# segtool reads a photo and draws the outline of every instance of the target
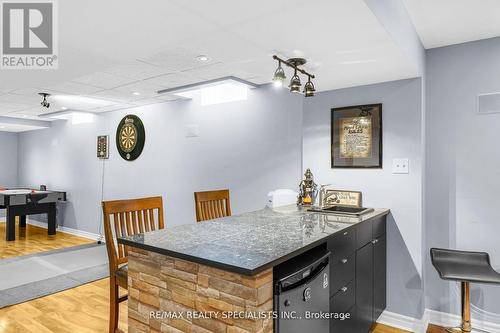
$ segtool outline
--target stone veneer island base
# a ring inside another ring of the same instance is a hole
[[[286,268],[299,264],[315,249],[326,253],[330,252],[329,296],[329,308],[321,311],[352,314],[350,320],[330,320],[327,325],[336,332],[369,333],[372,325],[386,307],[386,217],[389,211],[385,209],[376,209],[357,218],[308,211],[292,206],[278,209],[267,209],[195,224],[187,224],[161,230],[119,238],[118,242],[127,246],[129,258],[128,268],[129,306],[128,321],[129,333],[146,332],[235,333],[271,333],[283,323],[292,323],[286,318],[279,318],[275,322],[272,316],[285,310],[273,303],[274,286],[289,273]],[[317,327],[318,322],[304,321],[299,318],[296,325],[306,333],[319,333],[303,327]],[[192,316],[211,312],[213,316]],[[226,314],[238,314],[237,318]]]
[[[181,332],[204,333],[273,333],[273,319],[267,315],[262,319],[245,317],[247,318],[229,318],[231,313],[265,313],[273,310],[273,272],[271,268],[252,276],[243,275],[136,248],[129,247],[128,281],[129,287],[128,310],[128,333],[147,332],[167,332],[177,333]],[[190,314],[196,312],[205,316],[204,318],[195,318]],[[178,317],[180,312],[184,317]]]

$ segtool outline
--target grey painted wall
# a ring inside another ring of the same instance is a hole
[[[13,187],[18,185],[18,133],[0,132],[0,187]],[[5,217],[5,211],[0,209],[0,217]]]
[[[64,210],[64,226],[95,233],[99,231],[101,191],[101,180],[104,166],[104,200],[157,195],[162,195],[164,199],[166,226],[195,222],[193,191],[227,188],[231,190],[232,207],[234,213],[259,209],[265,207],[268,191],[278,188],[296,188],[301,176],[302,114],[302,97],[291,94],[284,90],[278,92],[270,86],[249,91],[249,100],[202,107],[197,100],[172,102],[99,115],[94,123],[73,125],[69,122],[58,122],[50,129],[24,133],[19,136],[20,168],[20,182],[27,185],[47,184],[49,188],[64,190],[69,194],[69,202]],[[132,162],[124,161],[118,154],[114,141],[116,127],[122,117],[130,113],[136,114],[143,120],[146,130],[146,145],[140,158]],[[96,158],[96,137],[100,134],[109,134],[111,139],[110,159],[104,162]],[[185,138],[185,128],[186,124],[198,124],[200,137]]]
[[[18,133],[0,132],[0,186],[9,187],[17,186],[18,181],[18,138]]]
[[[411,79],[319,93],[315,98],[306,99],[304,103],[303,163],[305,168],[311,167],[317,182],[323,184],[331,183],[336,188],[359,190],[363,192],[365,207],[388,207],[393,211],[388,221],[388,310],[397,313],[417,318],[423,314],[424,304],[421,270],[422,219],[421,212],[422,186],[422,161],[423,149],[421,144],[422,92],[422,79]],[[371,103],[383,103],[383,169],[368,170],[354,169],[330,169],[330,108]],[[392,174],[392,158],[410,158],[410,174],[405,175]]]
[[[499,144],[500,114],[476,115],[476,98],[478,94],[496,92],[500,92],[500,38],[485,40],[429,50],[427,54],[427,86],[426,90],[427,106],[426,136],[427,140],[426,187],[425,198],[427,203],[426,226],[426,248],[434,247],[447,247],[490,252],[493,267],[500,270],[500,249],[498,236],[500,232],[500,213],[498,209],[500,198],[500,151]],[[430,263],[429,253],[425,258],[428,307],[434,310],[459,313],[459,290],[457,285],[441,281]],[[500,287],[475,285],[472,289],[473,316],[500,324]]]

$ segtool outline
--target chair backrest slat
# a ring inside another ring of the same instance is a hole
[[[196,217],[198,222],[229,216],[231,215],[230,198],[229,190],[227,188],[223,190],[210,191],[196,192],[194,194],[195,199]]]
[[[127,247],[121,244],[117,244],[116,238],[150,231],[164,228],[163,211],[163,203],[161,197],[150,197],[148,198],[126,200],[104,201],[102,204],[104,219],[104,228],[111,273],[114,274],[114,270],[118,269],[118,265],[122,264],[127,262],[128,251]],[[158,217],[156,220],[155,215]]]

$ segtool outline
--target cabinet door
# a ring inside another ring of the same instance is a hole
[[[368,333],[371,329],[373,321],[373,286],[374,288],[373,279],[373,244],[370,242],[356,252],[356,318],[357,324],[356,333]]]
[[[386,307],[386,271],[387,267],[386,246],[386,237],[387,236],[383,235],[376,239],[373,246],[373,250],[374,274],[374,301],[373,320],[376,321],[379,317]]]

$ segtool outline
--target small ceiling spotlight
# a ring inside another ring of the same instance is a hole
[[[141,95],[140,92],[132,92],[132,95],[137,96]]]
[[[273,77],[273,81],[275,85],[281,85],[286,78],[285,72],[281,66],[281,63],[283,63],[289,67],[294,69],[294,74],[291,79],[289,87],[291,92],[301,93],[301,81],[298,72],[302,73],[308,77],[308,80],[304,87],[304,92],[306,97],[310,97],[314,96],[315,88],[313,82],[310,80],[315,78],[315,76],[298,67],[307,63],[306,59],[302,58],[293,58],[286,60],[282,59],[275,55],[273,55],[273,59],[278,60],[278,67]]]
[[[273,78],[274,85],[280,87],[282,86],[284,81],[286,78],[285,72],[281,66],[281,61],[278,61],[278,67],[275,72]]]
[[[200,62],[206,62],[210,60],[210,58],[208,56],[204,55],[200,55],[196,57],[196,60]]]
[[[306,83],[304,87],[304,91],[305,97],[313,97],[314,95],[315,89],[314,85],[311,80],[311,79],[310,75],[307,83]]]
[[[49,93],[37,93],[43,97],[43,99],[41,103],[40,103],[42,107],[48,108],[50,107],[50,103],[47,101],[47,97],[51,96],[50,95]]]
[[[297,69],[295,69],[294,75],[291,80],[290,82],[289,89],[290,87],[290,92],[293,92],[300,93],[301,84],[299,76],[297,74]]]

